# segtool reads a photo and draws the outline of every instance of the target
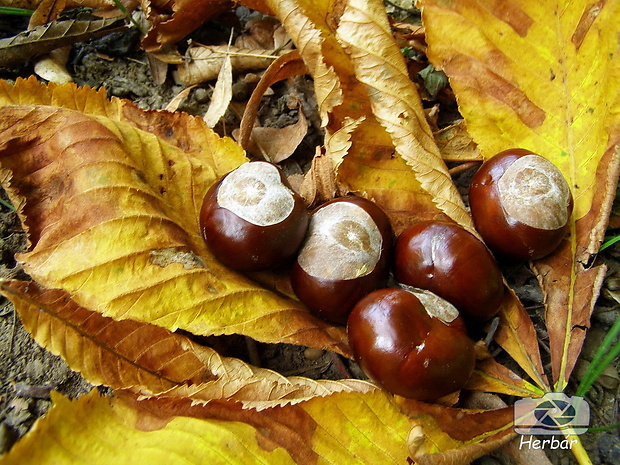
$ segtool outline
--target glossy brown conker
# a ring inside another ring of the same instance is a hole
[[[321,318],[332,323],[344,325],[351,310],[357,301],[366,294],[386,283],[389,271],[389,261],[393,244],[393,232],[387,215],[373,202],[364,198],[350,196],[332,200],[318,207],[312,214],[307,235],[291,271],[291,282],[293,290],[299,299],[315,314]]]
[[[446,221],[424,221],[408,227],[397,239],[394,254],[394,270],[396,279],[403,284],[429,290],[451,303],[467,318],[482,321],[492,318],[499,310],[504,294],[504,285],[501,272],[492,254],[478,238],[457,224]]]
[[[409,291],[398,288],[389,288],[373,291],[360,300],[353,309],[348,319],[347,330],[350,345],[357,363],[370,378],[389,392],[405,397],[425,401],[437,399],[463,388],[470,377],[475,365],[474,347],[460,316],[444,321],[429,314],[418,297]]]
[[[203,236],[209,248],[218,260],[229,267],[241,271],[256,271],[280,266],[292,261],[305,236],[309,220],[309,214],[302,198],[293,190],[282,172],[275,164],[259,161],[245,163],[216,182],[206,194],[200,213],[200,225]]]
[[[475,174],[470,185],[469,199],[472,215],[476,228],[490,249],[501,257],[521,261],[539,259],[553,252],[559,245],[568,232],[570,225],[569,221],[573,208],[573,198],[567,182],[558,168],[545,158],[524,149],[511,149],[499,153],[485,162]]]

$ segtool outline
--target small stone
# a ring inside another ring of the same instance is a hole
[[[620,438],[616,434],[612,433],[607,433],[600,436],[598,443],[599,452],[602,460],[604,464],[620,464]]]
[[[204,88],[199,87],[194,90],[192,95],[194,100],[198,103],[206,103],[210,101],[210,96],[208,91]]]
[[[5,418],[5,423],[9,426],[14,428],[20,425],[30,419],[32,415],[30,411],[30,403],[27,399],[15,398],[9,403],[8,407],[8,411]]]
[[[323,350],[312,348],[306,348],[304,351],[304,357],[309,360],[317,360],[323,356],[324,352]]]
[[[17,439],[16,433],[9,427],[4,423],[0,423],[0,455],[4,454],[4,453],[8,452]]]

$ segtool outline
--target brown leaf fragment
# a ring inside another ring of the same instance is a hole
[[[539,346],[538,337],[532,321],[527,312],[512,290],[510,288],[505,297],[499,313],[500,324],[495,336],[496,342],[510,354],[533,380],[537,386],[546,391],[549,385],[544,372]]]
[[[150,1],[146,0],[142,2],[147,4],[147,17],[154,25],[142,42],[142,48],[148,52],[159,50],[164,45],[178,42],[205,22],[223,12],[231,9],[234,4],[231,0],[154,0]]]
[[[235,40],[235,45],[240,48],[251,49],[280,49],[290,42],[290,38],[279,21],[272,16],[266,16],[257,18],[251,19],[245,24],[245,32]]]
[[[334,167],[332,159],[322,152],[320,148],[317,148],[317,151],[312,161],[310,170],[306,174],[303,182],[301,186],[300,193],[308,205],[315,205],[332,199],[335,197],[337,190],[335,179]]]
[[[249,153],[256,157],[270,161],[274,163],[278,163],[286,159],[292,155],[307,134],[308,128],[308,124],[301,105],[299,103],[298,108],[298,121],[291,125],[286,126],[282,128],[264,127],[254,127],[251,132],[249,143],[247,149]]]
[[[304,62],[302,60],[298,50],[293,50],[281,56],[271,63],[259,81],[252,94],[252,95],[245,108],[240,125],[240,129],[239,142],[242,147],[247,150],[252,129],[254,127],[261,100],[267,89],[277,82],[281,81],[290,77],[296,76],[307,72]]]
[[[431,404],[410,400],[399,399],[401,410],[412,418],[414,425],[410,432],[408,439],[408,447],[412,458],[416,464],[435,465],[448,464],[465,465],[470,463],[477,458],[509,442],[515,436],[512,431],[513,413],[512,407],[497,408],[490,410],[450,408],[441,405]]]
[[[467,131],[464,122],[461,121],[440,130],[435,133],[435,138],[443,159],[447,162],[460,162],[483,161],[483,158],[477,146]]]
[[[89,21],[79,20],[73,20],[53,22],[5,39],[0,39],[0,67],[10,67],[22,62],[27,62],[38,56],[44,55],[54,49],[72,44],[79,41],[83,41],[103,36],[112,32],[119,31],[126,28],[124,21],[117,18]]]

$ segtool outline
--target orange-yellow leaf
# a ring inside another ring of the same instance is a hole
[[[22,323],[40,345],[56,355],[60,355],[74,371],[79,371],[89,383],[121,389],[133,389],[142,394],[149,395],[161,393],[179,384],[205,382],[214,376],[195,353],[191,343],[185,337],[170,332],[160,327],[128,320],[118,322],[76,305],[66,293],[60,290],[43,290],[33,282],[6,281],[1,283],[2,293],[10,299],[18,312]]]
[[[190,398],[195,402],[204,403],[220,399],[240,402],[245,407],[261,409],[278,405],[292,404],[315,397],[345,391],[369,392],[378,388],[372,384],[361,380],[317,381],[301,377],[285,377],[271,370],[253,367],[240,360],[220,356],[214,349],[196,344],[186,337],[157,326],[130,320],[115,321],[78,305],[64,291],[43,289],[31,282],[5,281],[0,284],[0,291],[13,302],[25,327],[41,346],[62,357],[73,370],[80,372],[85,379],[92,384],[127,390],[143,396]]]
[[[172,125],[181,118],[162,112],[144,112],[118,101],[107,104],[99,93],[60,86],[47,90],[61,102],[83,101],[79,106],[88,110],[91,115],[54,106],[5,106],[0,110],[4,116],[0,125],[1,166],[11,176],[9,190],[20,209],[33,249],[19,257],[24,267],[35,280],[46,287],[66,289],[78,304],[116,319],[132,319],[156,324],[172,330],[182,328],[196,334],[244,334],[264,342],[287,342],[346,352],[344,329],[331,327],[314,318],[297,302],[270,291],[247,278],[224,267],[209,253],[201,237],[198,215],[204,194],[222,169],[237,165],[245,159],[242,150],[229,139],[220,139],[213,135],[198,117],[177,129]],[[18,83],[14,93],[6,86],[6,99],[37,101],[27,90],[41,88],[29,82],[24,85]]]

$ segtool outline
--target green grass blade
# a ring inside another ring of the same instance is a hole
[[[34,10],[25,9],[12,7],[0,6],[0,14],[3,14],[17,16],[31,16],[34,12]]]
[[[602,251],[620,241],[620,235],[608,239],[605,243],[604,242],[601,246],[599,250],[600,251]]]
[[[578,396],[584,396],[601,373],[620,353],[620,341],[616,341],[620,332],[620,318],[614,322],[614,323],[604,338],[579,385],[575,394]]]

